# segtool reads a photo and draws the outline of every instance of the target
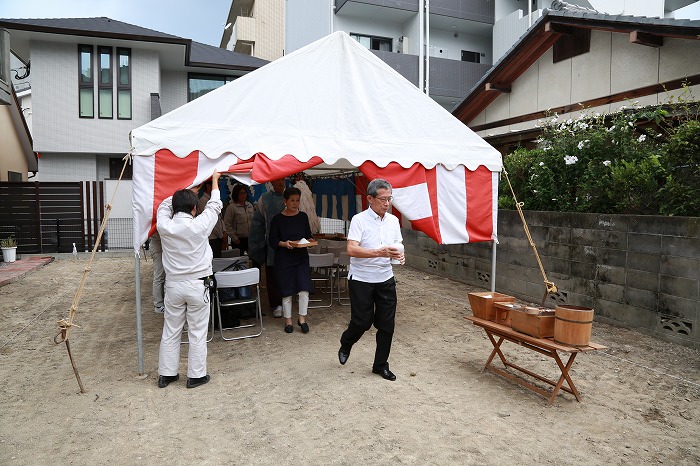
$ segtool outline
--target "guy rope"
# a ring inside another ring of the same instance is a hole
[[[556,293],[557,289],[556,285],[548,279],[542,263],[538,254],[536,246],[532,238],[527,224],[522,210],[523,202],[518,202],[517,198],[514,191],[505,168],[503,170],[515,203],[516,208],[522,221],[525,233],[530,244],[533,250],[541,272],[546,289],[542,301],[543,306],[548,295]]]
[[[112,204],[127,165],[130,161],[130,153],[124,157],[124,164],[110,201],[106,206],[106,211],[101,224],[99,231],[95,240],[91,256],[83,272],[81,280],[74,296],[72,304],[67,318],[62,319],[58,321],[59,331],[53,339],[55,344],[65,343],[71,364],[80,389],[80,393],[86,393],[71,351],[69,339],[71,330],[74,326],[80,328],[74,321],[77,313],[79,304],[96,252],[101,240],[112,208]]]

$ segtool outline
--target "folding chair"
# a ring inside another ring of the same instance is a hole
[[[259,289],[260,271],[256,268],[251,268],[247,269],[234,271],[223,271],[215,273],[216,289],[215,295],[216,299],[216,305],[221,336],[223,340],[230,341],[257,337],[261,335],[263,331],[263,323]],[[252,303],[256,303],[256,312],[255,323],[226,328],[222,324],[221,309],[245,305]],[[255,292],[249,297],[238,298],[222,301],[219,290],[225,288],[251,287],[255,285]],[[257,333],[246,334],[228,338],[225,336],[224,331],[229,331],[255,327],[259,327]]]
[[[214,274],[221,271],[237,270],[243,267],[243,266],[247,267],[248,260],[248,256],[237,256],[239,257],[213,258],[212,261],[212,270]]]
[[[311,270],[311,280],[316,290],[323,294],[325,289],[329,294],[328,304],[309,305],[308,308],[327,308],[332,306],[333,302],[333,275],[335,264],[335,257],[333,253],[324,253],[322,254],[309,254],[309,262]],[[310,299],[309,302],[318,302],[322,303],[326,300],[322,299]],[[325,282],[328,285],[321,287],[316,284]]]
[[[340,305],[349,305],[350,303],[349,296],[344,296],[343,294],[347,294],[349,290],[348,285],[348,278],[350,258],[346,252],[341,252],[338,257],[335,278],[337,286],[337,300]],[[345,283],[344,287],[341,290],[341,282]]]

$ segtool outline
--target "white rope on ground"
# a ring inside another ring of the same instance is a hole
[[[658,374],[678,380],[678,381],[696,388],[700,389],[700,384],[659,370],[620,357],[609,353],[605,351],[599,351],[598,353],[632,364]],[[465,304],[454,299],[429,290],[421,290],[427,293],[433,295],[456,304],[464,306]]]

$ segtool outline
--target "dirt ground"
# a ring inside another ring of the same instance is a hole
[[[92,266],[70,343],[87,393],[81,395],[64,345],[53,345],[57,320],[66,317],[87,261],[61,258],[18,281],[0,288],[0,374],[5,388],[0,392],[0,463],[4,465],[68,464],[251,464],[531,464],[535,465],[700,464],[700,352],[627,330],[595,322],[592,341],[608,346],[608,351],[579,355],[571,374],[584,399],[581,403],[565,392],[550,407],[542,397],[492,373],[480,371],[492,348],[483,331],[462,318],[471,313],[466,295],[475,288],[406,267],[397,267],[399,306],[390,364],[398,379],[391,383],[371,373],[375,334],[369,331],[357,345],[345,367],[337,362],[338,339],[349,317],[349,306],[310,310],[310,334],[284,334],[282,319],[265,316],[265,331],[260,338],[228,343],[217,337],[209,344],[208,368],[212,382],[191,391],[185,388],[184,377],[163,390],[157,387],[157,354],[163,317],[152,312],[150,286],[151,263],[142,261],[143,326],[146,375],[138,376],[134,294],[135,280],[133,257],[99,257]],[[504,351],[517,363],[553,377],[559,376],[553,360],[506,342]],[[181,376],[186,373],[186,348],[182,351]]]

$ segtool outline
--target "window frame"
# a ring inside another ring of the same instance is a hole
[[[357,39],[361,37],[364,38],[368,38],[370,42],[370,46],[368,50],[380,51],[393,53],[394,49],[393,38],[389,37],[377,36],[365,34],[355,33],[348,34],[355,40],[362,45],[362,43]],[[372,48],[372,43],[375,41],[381,41],[379,42],[385,41],[389,44],[390,48],[389,50],[381,50],[381,48]]]
[[[97,55],[98,69],[98,93],[97,97],[98,107],[98,119],[113,119],[114,109],[114,71],[113,48],[105,46],[98,46]],[[110,109],[109,116],[102,116],[102,102],[101,95],[102,91],[110,91]],[[106,53],[109,57],[109,80],[106,84],[102,80],[103,72],[104,68],[102,68],[102,55]]]
[[[189,102],[205,95],[210,92],[231,82],[240,77],[241,76],[220,75],[216,74],[198,73],[188,73],[187,78],[187,101]],[[212,89],[206,93],[193,98],[192,98],[192,91],[190,85],[192,80],[209,80],[213,81],[218,80],[222,81],[224,83],[216,88]]]
[[[118,120],[131,120],[133,117],[133,106],[132,83],[132,68],[131,49],[129,48],[117,47],[116,52],[116,65],[115,69],[116,73],[116,77],[117,117]],[[123,92],[128,92],[129,100],[129,113],[128,117],[121,115],[121,103],[120,94]],[[129,83],[123,84],[121,81],[121,57],[125,56],[128,57],[127,79]]]
[[[93,119],[95,116],[95,102],[94,79],[94,45],[78,44],[78,110],[79,118],[86,118]],[[82,112],[83,107],[82,102],[83,91],[88,89],[91,91],[92,101],[90,106],[91,110],[91,115],[83,115]],[[83,53],[89,53],[90,76],[88,81],[83,79]]]

